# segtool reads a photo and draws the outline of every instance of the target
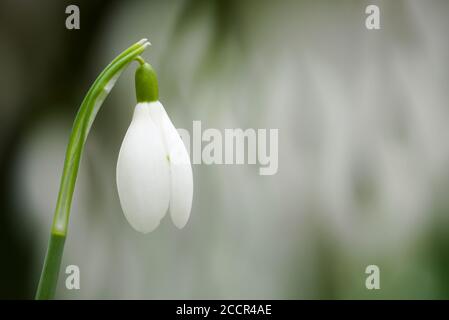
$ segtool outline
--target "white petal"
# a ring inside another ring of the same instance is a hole
[[[193,194],[193,181],[192,170],[189,155],[181,138],[168,116],[164,108],[161,103],[158,101],[150,103],[150,111],[151,117],[156,125],[159,129],[164,140],[166,149],[170,160],[170,215],[173,222],[178,228],[183,228],[186,224],[189,218],[191,210]]]
[[[184,145],[181,139],[179,139],[178,147],[174,146],[170,152],[171,185],[170,192],[170,215],[173,222],[178,228],[183,228],[186,224],[189,218],[192,206],[193,190],[193,183],[192,170],[189,157]]]
[[[170,171],[165,149],[160,133],[150,117],[148,103],[139,103],[136,107],[131,124],[126,134],[120,150],[117,166],[117,184],[120,201],[125,216],[132,227],[141,232],[145,233],[153,231],[167,212],[170,194]]]

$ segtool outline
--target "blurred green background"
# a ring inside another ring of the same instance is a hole
[[[154,44],[143,54],[158,72],[161,99],[176,126],[191,131],[193,120],[201,120],[204,128],[279,128],[279,172],[274,176],[260,176],[256,165],[194,165],[194,198],[191,217],[185,229],[178,231],[166,217],[156,231],[145,236],[132,230],[121,211],[115,184],[115,167],[120,146],[134,108],[133,65],[124,73],[97,116],[81,162],[57,296],[66,299],[96,298],[179,299],[247,298],[252,299],[449,298],[449,103],[449,44],[447,40],[449,1],[261,1],[257,0],[111,1],[1,0],[0,9],[0,298],[33,298],[44,257],[67,142],[74,116],[86,91],[102,68],[123,49],[144,36]],[[64,268],[71,263],[81,267],[81,290],[67,291],[64,286]],[[71,3],[81,7],[81,30],[65,29],[65,7]],[[382,30],[370,31],[365,28],[366,5],[379,4]],[[365,289],[365,267],[372,264],[380,266],[381,290]]]

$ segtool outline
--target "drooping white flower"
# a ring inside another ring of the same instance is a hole
[[[119,154],[117,166],[117,186],[121,205],[126,218],[133,228],[140,232],[147,233],[155,230],[168,210],[175,227],[182,228],[186,225],[191,211],[193,192],[193,180],[190,160],[186,149],[176,129],[169,118],[163,106],[158,100],[149,102],[144,100],[151,100],[155,98],[138,98],[139,104],[136,105],[132,121],[123,141]]]

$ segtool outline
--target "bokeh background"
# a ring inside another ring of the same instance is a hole
[[[201,120],[204,128],[279,128],[279,171],[274,176],[260,176],[256,165],[193,165],[195,187],[192,213],[188,225],[179,232],[167,217],[156,231],[145,236],[132,230],[121,211],[115,184],[115,168],[120,145],[130,121],[134,105],[133,65],[123,74],[97,116],[82,159],[57,295],[61,299],[145,299],[250,298],[254,299],[449,298],[449,42],[449,1],[436,1],[261,1],[257,0],[111,1],[1,0],[0,5],[0,298],[33,298],[45,254],[66,145],[73,120],[83,96],[99,72],[118,53],[140,38],[146,37],[154,44],[143,54],[159,73],[161,99],[176,126],[191,130],[193,120]],[[71,263],[81,267],[81,290],[69,291],[64,288],[64,268]],[[371,32],[365,28],[366,5],[378,4],[381,11],[381,30]],[[81,9],[81,30],[65,29],[65,6],[76,3]],[[380,267],[381,290],[365,289],[365,268],[372,263]]]

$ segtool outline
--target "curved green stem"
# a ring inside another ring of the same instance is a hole
[[[150,44],[146,39],[142,39],[124,51],[113,60],[101,73],[90,88],[82,102],[74,122],[67,149],[57,202],[52,225],[49,243],[35,299],[52,299],[55,293],[64,246],[65,239],[68,227],[71,204],[80,161],[85,142],[95,117],[103,102],[113,87],[115,82],[127,65],[138,57],[145,49]]]

